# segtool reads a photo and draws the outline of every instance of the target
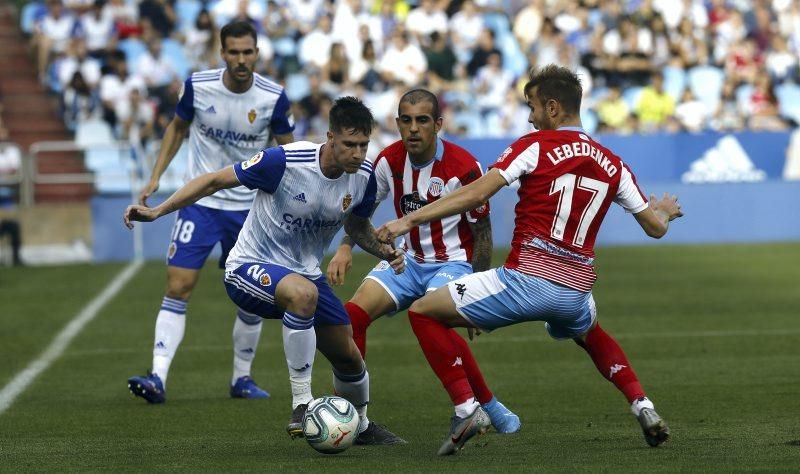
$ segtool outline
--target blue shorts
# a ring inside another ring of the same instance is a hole
[[[557,339],[565,339],[578,337],[588,331],[596,319],[596,309],[592,294],[569,288],[539,277],[528,275],[502,267],[469,275],[448,284],[451,296],[459,313],[480,329],[489,331],[502,327],[528,321],[543,321],[550,336]]]
[[[241,309],[266,319],[283,319],[284,310],[275,304],[275,291],[278,284],[284,277],[295,272],[283,266],[265,263],[246,263],[231,271],[226,271],[224,278],[225,286],[230,299]],[[314,279],[308,279],[316,285],[318,292],[318,298],[315,316],[315,325],[350,325],[350,319],[343,305],[328,285],[324,276]]]
[[[249,211],[224,211],[194,204],[179,210],[173,228],[167,256],[167,265],[172,266],[193,269],[201,269],[215,245],[219,242],[222,248],[222,255],[219,262],[222,268],[229,252],[232,248],[244,223]]]
[[[463,276],[472,273],[472,267],[469,263],[462,261],[438,263],[418,263],[412,258],[407,257],[405,271],[400,274],[396,274],[387,261],[382,261],[364,278],[373,280],[380,284],[393,300],[396,307],[395,312],[408,308],[412,303],[427,293]]]

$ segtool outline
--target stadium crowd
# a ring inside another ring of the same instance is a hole
[[[362,97],[381,124],[376,149],[397,139],[394,112],[400,94],[414,86],[424,86],[438,94],[444,107],[446,134],[478,137],[515,136],[530,130],[520,89],[529,68],[555,62],[578,71],[584,86],[583,124],[590,131],[633,133],[716,130],[781,130],[800,122],[800,88],[797,84],[800,43],[800,2],[789,0],[632,0],[616,2],[593,0],[292,0],[49,0],[29,3],[22,11],[22,29],[30,32],[42,82],[63,98],[64,121],[72,128],[89,117],[102,117],[120,138],[142,140],[160,136],[172,115],[182,81],[190,71],[220,67],[218,29],[232,19],[247,19],[259,30],[260,72],[286,85],[298,126],[295,136],[322,137],[332,100],[346,93]]]

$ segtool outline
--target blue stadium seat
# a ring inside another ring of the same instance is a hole
[[[188,77],[191,67],[185,53],[182,45],[178,42],[172,39],[167,38],[162,41],[162,51],[170,60],[178,75],[182,79]]]
[[[511,72],[516,77],[522,76],[527,72],[528,66],[528,60],[522,52],[516,39],[510,34],[504,34],[498,38],[496,42],[497,46],[501,50],[503,59],[503,68]]]
[[[627,104],[631,111],[635,111],[642,93],[643,89],[642,87],[634,86],[635,87],[630,87],[624,90],[622,94],[622,98]]]
[[[594,134],[597,129],[599,122],[599,120],[596,114],[593,110],[585,108],[581,110],[580,115],[582,125],[584,130],[590,135]]]
[[[792,120],[799,124],[800,124],[800,86],[790,83],[787,83],[776,86],[775,91],[779,104],[779,108],[780,114],[784,117]]]
[[[146,45],[141,40],[134,38],[128,38],[119,42],[119,49],[125,53],[128,67],[130,73],[134,73],[136,70],[136,65],[139,57],[147,51]]]
[[[711,66],[697,66],[688,71],[688,80],[689,86],[696,97],[705,104],[708,110],[715,111],[720,100],[723,83],[725,78],[724,72],[719,68]]]
[[[483,15],[484,22],[485,26],[491,29],[494,33],[496,39],[511,33],[510,22],[506,15],[501,13],[489,13]]]
[[[92,120],[82,121],[77,124],[75,134],[75,143],[79,146],[87,148],[94,146],[107,146],[114,143],[113,131],[109,125],[104,121],[96,119]]]
[[[198,15],[203,7],[202,2],[198,0],[178,0],[175,4],[175,11],[178,21],[177,21],[179,30],[184,31],[194,25]]]
[[[33,1],[35,2],[29,2],[24,5],[20,13],[20,28],[26,35],[30,35],[33,33],[36,22],[46,14],[46,8],[44,2]]]
[[[298,73],[288,75],[286,79],[286,84],[285,91],[290,101],[295,102],[300,100],[310,92],[310,84],[307,75]]]
[[[667,66],[663,71],[664,79],[664,90],[677,101],[679,101],[686,86],[687,78],[686,72],[680,68]]]

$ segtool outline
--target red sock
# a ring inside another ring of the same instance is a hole
[[[467,343],[460,334],[453,329],[450,329],[451,339],[456,345],[460,353],[464,371],[466,372],[469,383],[479,403],[484,404],[489,402],[493,398],[493,394],[487,385],[485,381],[478,365]]]
[[[366,337],[367,329],[372,322],[369,316],[361,307],[356,304],[348,301],[344,306],[349,316],[353,332],[353,338],[361,354],[362,358],[365,358],[366,352]]]
[[[454,341],[448,328],[441,323],[431,318],[409,310],[409,321],[429,364],[447,391],[454,405],[458,405],[474,397],[464,366],[463,358],[458,346]]]
[[[585,342],[581,342],[576,338],[576,342],[588,352],[601,375],[612,383],[623,393],[630,403],[637,399],[646,396],[637,377],[623,351],[616,341],[597,325],[587,334]]]

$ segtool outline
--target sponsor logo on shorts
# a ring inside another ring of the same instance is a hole
[[[259,265],[253,265],[247,269],[247,275],[252,278],[256,281],[262,286],[270,286],[272,282],[270,276],[263,267],[262,269]]]
[[[431,178],[428,190],[428,192],[431,196],[436,197],[440,196],[444,188],[444,182],[441,178],[435,177]]]
[[[375,266],[373,270],[376,271],[382,271],[386,270],[390,268],[390,263],[387,261],[381,261]]]
[[[168,248],[168,259],[172,259],[175,255],[177,251],[177,246],[175,242],[171,242]]]
[[[463,301],[463,297],[464,295],[467,290],[466,285],[463,283],[455,283],[456,290],[462,301]]]

